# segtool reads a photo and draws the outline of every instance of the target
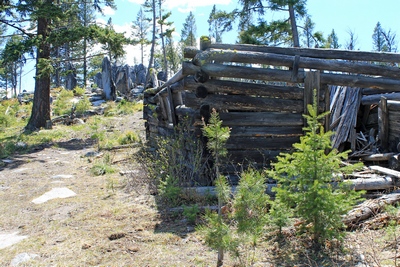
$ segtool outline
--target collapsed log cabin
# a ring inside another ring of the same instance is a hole
[[[177,125],[183,121],[185,117],[191,122],[189,127],[204,144],[201,132],[203,121],[208,119],[213,108],[218,112],[224,126],[231,127],[231,135],[227,144],[229,157],[222,171],[228,174],[233,174],[247,164],[257,167],[268,166],[280,152],[289,152],[303,133],[304,120],[302,115],[307,112],[307,105],[312,103],[314,89],[317,93],[319,112],[332,111],[324,123],[325,128],[335,131],[333,142],[334,147],[340,149],[351,149],[356,158],[364,157],[373,154],[393,151],[393,155],[398,153],[400,104],[394,100],[400,99],[400,70],[396,65],[400,60],[400,54],[325,49],[291,48],[245,45],[213,44],[202,42],[200,51],[194,48],[185,48],[184,55],[187,61],[183,62],[181,71],[164,84],[156,88],[146,90],[144,98],[144,116],[149,143],[155,145],[158,137],[171,135]]]

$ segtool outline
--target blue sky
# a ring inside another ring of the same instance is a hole
[[[385,30],[391,30],[396,33],[396,40],[400,42],[400,0],[307,0],[307,10],[315,24],[315,30],[323,32],[325,37],[334,29],[339,38],[339,44],[345,44],[349,37],[348,31],[354,32],[357,38],[356,49],[367,51],[372,51],[372,35],[375,25],[379,21]],[[225,10],[230,11],[238,7],[237,0],[166,0],[164,5],[166,10],[172,12],[172,16],[170,20],[174,22],[173,26],[176,30],[175,35],[179,41],[182,25],[191,10],[194,14],[196,19],[197,31],[197,36],[208,35],[208,25],[207,20],[214,4],[216,4],[218,10]],[[105,17],[99,17],[99,22],[105,22],[111,17],[116,31],[125,32],[128,37],[131,33],[131,24],[135,19],[143,0],[114,0],[117,6],[117,10],[104,9]],[[32,77],[34,73],[33,68],[33,64],[29,64],[24,72],[22,87],[29,91],[33,91],[34,83]],[[131,65],[140,58],[138,47],[128,47],[127,50],[126,62]],[[235,27],[231,32],[223,34],[223,43],[235,43],[237,32]],[[268,18],[272,20],[279,18],[279,14],[268,13]]]

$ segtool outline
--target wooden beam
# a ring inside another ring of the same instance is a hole
[[[316,58],[333,59],[355,60],[383,62],[388,62],[393,63],[400,62],[400,53],[369,52],[332,49],[310,48],[290,48],[267,46],[252,45],[240,44],[211,44],[210,48],[215,49],[245,51],[249,51],[269,53],[273,53],[289,55],[297,55]]]
[[[384,149],[387,149],[388,145],[389,124],[388,115],[387,100],[386,98],[382,96],[380,101],[379,103],[378,116],[378,120],[379,130],[378,134],[380,142],[380,146]]]
[[[299,100],[303,99],[303,88],[292,86],[277,86],[259,83],[251,83],[234,81],[224,80],[219,80],[212,79],[205,83],[200,85],[206,88],[208,93],[219,94],[245,95],[264,96],[269,97],[291,99],[295,100]],[[195,92],[200,84],[195,82],[194,79],[185,79],[185,89]],[[319,99],[323,101],[323,98]]]
[[[385,97],[388,100],[400,100],[400,93],[391,93],[381,94],[377,93],[379,94],[369,95],[364,95],[362,98],[361,104],[363,105],[367,105],[378,104],[381,99],[381,97]]]
[[[319,99],[320,91],[320,71],[308,71],[310,72],[306,72],[304,83],[304,112],[302,113],[309,115],[308,110],[308,105],[313,105],[314,95],[314,89],[316,92],[316,99]]]
[[[216,108],[220,113],[226,110],[233,111],[268,111],[277,112],[281,111],[301,113],[303,112],[303,101],[299,100],[276,99],[274,98],[258,97],[235,95],[220,95],[210,94],[205,98],[199,98],[193,93],[186,92],[185,97],[185,105],[193,108],[201,106],[203,104],[208,104],[212,108]]]
[[[201,69],[211,77],[224,77],[250,79],[256,80],[271,81],[292,82],[292,72],[288,70],[281,70],[266,68],[254,68],[248,67],[217,64],[204,64]],[[385,89],[389,89],[395,92],[400,92],[400,80],[378,77],[369,77],[353,75],[326,73],[320,73],[320,82],[324,84],[350,86],[351,87]],[[183,73],[195,75],[200,70],[200,67],[188,62],[183,62]],[[296,82],[303,83],[305,75],[304,71],[299,71]]]
[[[221,50],[208,50],[197,54],[193,59],[193,63],[198,66],[202,66],[203,64],[212,62],[227,63],[232,62],[254,64],[258,64],[278,66],[284,66],[292,69],[296,72],[294,76],[295,78],[299,68],[308,69],[312,69],[349,73],[365,74],[372,75],[395,78],[400,78],[400,69],[396,67],[360,62],[338,60],[332,59],[326,59],[307,57],[296,55],[279,54],[260,52],[243,51]]]

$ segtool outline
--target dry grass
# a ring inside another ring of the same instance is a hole
[[[10,247],[0,250],[0,266],[8,266],[16,255],[24,252],[38,254],[40,257],[18,266],[215,266],[217,254],[205,246],[200,237],[185,219],[180,212],[169,212],[154,194],[155,190],[140,164],[130,161],[136,150],[132,148],[113,152],[113,167],[118,170],[132,171],[122,176],[118,172],[99,176],[90,175],[90,170],[94,161],[82,156],[88,152],[97,150],[93,143],[87,142],[83,138],[88,135],[77,132],[69,136],[78,139],[68,142],[59,142],[57,146],[41,148],[25,155],[13,155],[14,162],[5,166],[0,173],[0,232],[18,232],[29,237]],[[271,231],[256,252],[256,266],[354,266],[360,263],[366,263],[370,266],[393,266],[394,248],[392,239],[378,239],[385,235],[386,231],[382,230],[351,231],[345,241],[344,251],[333,247],[328,253],[312,254],[306,239],[300,239],[287,229],[285,239],[277,240]],[[67,187],[78,194],[75,197],[51,200],[42,204],[34,204],[30,201],[55,187]],[[122,132],[128,129],[140,130],[142,123],[136,116],[131,123],[132,117],[113,119],[112,130]],[[69,179],[55,179],[51,177],[60,174],[71,174],[75,177]],[[227,255],[224,266],[234,266],[235,261]]]

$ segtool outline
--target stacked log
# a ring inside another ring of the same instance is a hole
[[[157,135],[168,136],[185,117],[191,121],[190,130],[195,132],[202,141],[201,128],[210,115],[212,108],[217,110],[224,125],[231,128],[231,136],[227,144],[230,156],[225,167],[226,171],[238,170],[237,165],[245,162],[258,166],[265,166],[281,152],[290,152],[293,143],[298,142],[305,122],[302,115],[307,112],[307,105],[312,103],[314,90],[316,88],[319,112],[332,111],[331,119],[325,121],[325,126],[336,133],[333,142],[336,149],[345,143],[349,143],[351,149],[356,150],[357,145],[365,141],[367,146],[373,141],[374,145],[379,144],[378,132],[358,132],[357,114],[362,104],[368,107],[375,104],[378,95],[390,92],[387,96],[388,102],[397,97],[400,92],[400,70],[387,64],[373,64],[369,62],[400,62],[400,55],[392,53],[380,53],[323,49],[283,48],[264,46],[211,44],[201,45],[203,50],[188,48],[184,50],[184,57],[190,60],[183,63],[181,71],[160,87],[145,91],[145,116],[148,134],[154,140]],[[395,124],[390,124],[393,129],[388,135],[389,140],[397,134]],[[376,115],[376,125],[378,125],[378,115]],[[371,156],[367,153],[359,156]]]

